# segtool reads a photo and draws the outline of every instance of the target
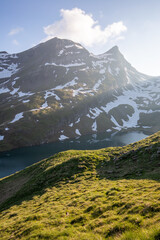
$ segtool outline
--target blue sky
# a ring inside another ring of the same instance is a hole
[[[0,51],[5,50],[11,53],[20,52],[30,48],[39,43],[57,35],[58,37],[67,38],[78,41],[90,51],[97,54],[102,53],[108,50],[114,45],[118,45],[120,50],[128,61],[138,70],[149,75],[160,75],[160,62],[159,58],[160,54],[160,0],[136,0],[132,1],[122,0],[51,0],[0,0],[1,5],[0,24]]]

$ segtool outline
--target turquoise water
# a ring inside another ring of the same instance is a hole
[[[61,151],[72,149],[82,150],[87,149],[96,149],[113,146],[123,146],[130,143],[140,140],[148,136],[143,133],[134,131],[136,132],[118,133],[114,135],[110,135],[107,133],[88,135],[74,139],[70,140],[59,141],[57,142],[45,144],[37,146],[21,148],[2,153],[0,153],[0,178],[7,176],[25,168],[26,167],[32,165],[32,164],[50,156]]]

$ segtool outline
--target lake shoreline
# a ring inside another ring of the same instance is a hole
[[[15,149],[8,151],[0,153],[0,178],[2,178],[21,170],[45,158],[47,158],[59,152],[73,149],[76,150],[91,150],[110,147],[123,146],[145,138],[149,136],[146,131],[142,132],[143,131],[135,131],[131,131],[115,132],[114,134],[106,133],[102,133],[87,135],[72,139],[69,139],[62,141],[47,143],[40,145]]]

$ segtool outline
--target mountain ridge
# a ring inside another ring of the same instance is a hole
[[[105,53],[98,55],[94,55],[90,53],[78,43],[68,40],[55,38],[48,41],[21,53],[8,55],[4,52],[0,54],[0,98],[1,102],[0,107],[0,152],[14,148],[33,145],[70,138],[75,138],[81,135],[89,134],[93,134],[106,131],[112,133],[119,131],[127,131],[131,130],[146,131],[153,133],[159,130],[159,124],[158,120],[160,112],[159,105],[160,101],[158,93],[160,89],[160,77],[151,77],[144,74],[140,73],[127,62],[116,46]]]

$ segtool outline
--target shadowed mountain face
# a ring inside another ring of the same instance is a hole
[[[9,54],[5,52],[0,52],[0,151],[11,149],[17,147],[32,145],[69,138],[73,138],[86,134],[106,131],[111,134],[116,131],[133,129],[142,130],[146,130],[151,133],[159,130],[160,106],[160,77],[150,77],[140,73],[129,64],[120,52],[117,46],[114,47],[107,52],[96,56],[90,53],[78,43],[68,40],[54,38],[50,40],[26,51],[16,54]]]

